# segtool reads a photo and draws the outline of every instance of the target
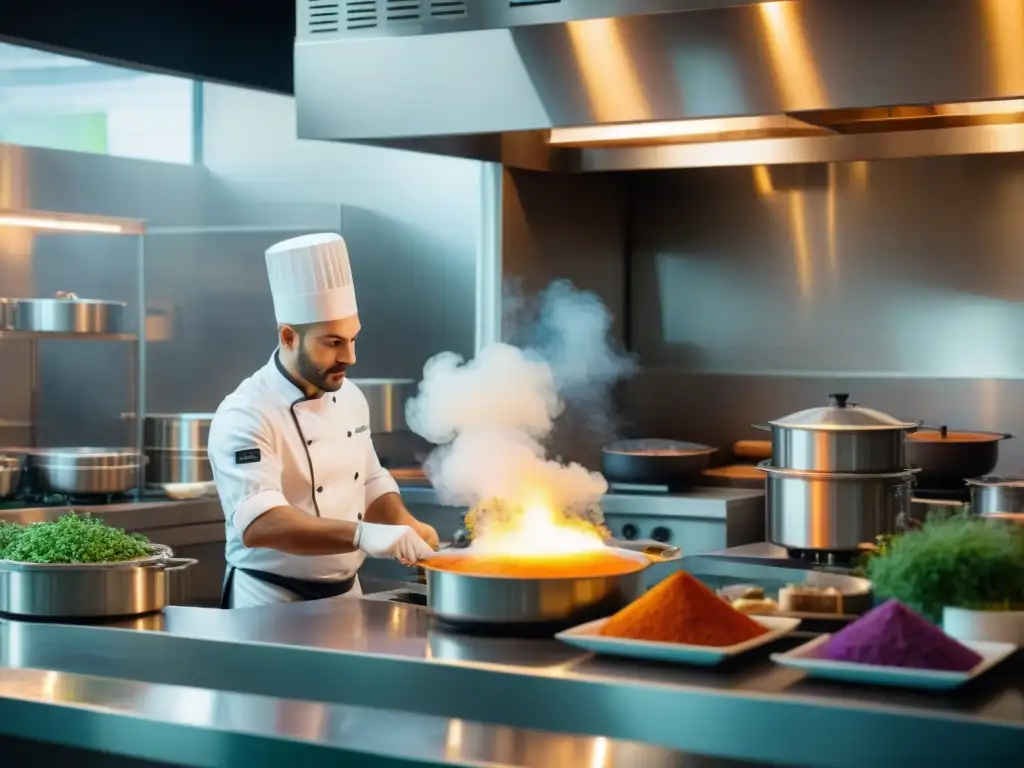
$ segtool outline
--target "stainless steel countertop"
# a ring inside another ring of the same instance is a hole
[[[289,700],[188,687],[163,685],[30,669],[0,669],[0,734],[133,757],[215,768],[232,765],[338,765],[347,757],[361,760],[360,765],[385,763],[388,758],[422,765],[509,766],[536,768],[587,766],[656,766],[686,768],[726,768],[751,764],[688,755],[652,746],[600,738],[514,729],[464,720],[351,706]]]
[[[1021,654],[958,693],[941,695],[816,683],[768,661],[768,652],[795,643],[790,640],[718,670],[669,667],[591,656],[554,641],[464,636],[441,631],[423,608],[381,601],[339,599],[229,611],[173,607],[162,615],[120,624],[119,628],[0,622],[0,662],[9,667],[32,667],[384,709],[641,742],[686,752],[817,768],[863,766],[865,743],[871,743],[872,754],[908,764],[991,764],[1018,754],[1024,738],[1024,659]]]

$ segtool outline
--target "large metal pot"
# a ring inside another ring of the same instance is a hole
[[[919,422],[902,421],[881,412],[848,402],[849,395],[845,393],[830,394],[830,406],[805,410],[763,425],[755,424],[755,428],[770,431],[772,435],[772,466],[783,469],[817,472],[865,473],[899,472],[907,466],[905,454],[905,436],[918,428]]]
[[[126,304],[119,302],[80,299],[73,293],[60,292],[57,298],[43,299],[12,299],[6,301],[7,324],[13,330],[35,332],[80,334],[119,334],[124,332],[124,325]]]
[[[429,561],[422,564],[426,572],[428,608],[441,624],[464,631],[479,631],[505,635],[551,635],[560,630],[613,614],[644,593],[643,569],[652,564],[678,560],[682,553],[678,548],[646,542],[618,542],[610,549],[616,554],[643,564],[644,568],[629,574],[579,578],[523,579],[475,575],[432,568]],[[442,551],[438,556],[465,554],[465,550]]]
[[[963,488],[963,480],[988,475],[998,464],[1000,442],[1013,436],[1008,434],[991,432],[950,430],[945,425],[934,429],[924,428],[908,436],[906,448],[908,462],[922,470],[918,480],[922,488]]]
[[[907,469],[896,472],[872,474],[840,473],[817,473],[778,468],[765,461],[757,466],[767,473],[766,486],[767,536],[769,542],[794,550],[813,550],[833,552],[852,552],[860,549],[860,544],[874,542],[879,535],[889,535],[904,530],[911,524],[911,500],[915,471]]]
[[[966,480],[970,488],[972,514],[983,516],[1020,513],[1024,512],[1024,478],[988,476]]]
[[[209,430],[214,414],[210,413],[179,413],[175,414],[146,414],[144,421],[144,437],[145,451],[148,461],[146,473],[147,484],[156,485],[187,483],[203,483],[213,481],[213,476],[207,450]]]
[[[138,452],[124,449],[81,447],[83,448],[69,448],[33,449],[27,453],[31,481],[36,490],[46,493],[54,493],[74,496],[83,495],[110,495],[124,493],[136,489],[139,470],[143,459]]]
[[[0,456],[0,499],[5,499],[14,496],[20,485],[23,472],[23,463],[21,459],[13,456]]]
[[[174,558],[172,550],[161,545],[153,545],[153,557],[125,562],[97,564],[40,564],[0,560],[0,613],[23,618],[87,619],[137,616],[161,610],[169,604],[171,592],[170,578],[197,563],[194,559]]]

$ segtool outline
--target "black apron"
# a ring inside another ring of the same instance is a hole
[[[258,580],[287,590],[299,597],[300,601],[311,601],[341,596],[349,592],[355,584],[356,576],[340,581],[312,581],[293,578],[267,572],[243,568],[237,569],[232,566],[228,565],[225,573],[220,604],[220,608],[229,609],[231,591],[234,580],[234,572],[238,570]]]

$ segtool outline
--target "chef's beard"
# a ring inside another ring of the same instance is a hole
[[[323,392],[333,392],[339,390],[344,382],[344,377],[334,381],[327,377],[343,372],[347,369],[347,365],[334,365],[325,369],[317,365],[309,355],[303,342],[299,346],[297,360],[297,372],[302,379]]]

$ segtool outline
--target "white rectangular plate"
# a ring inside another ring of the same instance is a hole
[[[574,627],[557,634],[556,638],[564,642],[596,653],[644,660],[704,666],[713,666],[725,660],[774,641],[794,631],[800,623],[800,619],[754,616],[752,619],[768,629],[767,633],[740,644],[724,647],[715,647],[626,639],[599,635],[601,627],[610,619],[605,618]]]
[[[947,690],[956,688],[987,671],[1011,655],[1017,648],[1015,644],[1005,643],[964,641],[961,643],[979,654],[983,659],[976,667],[967,672],[936,671],[835,661],[815,658],[816,651],[828,641],[831,635],[826,634],[784,653],[772,654],[771,659],[780,665],[800,670],[812,677],[862,684],[933,690]]]

